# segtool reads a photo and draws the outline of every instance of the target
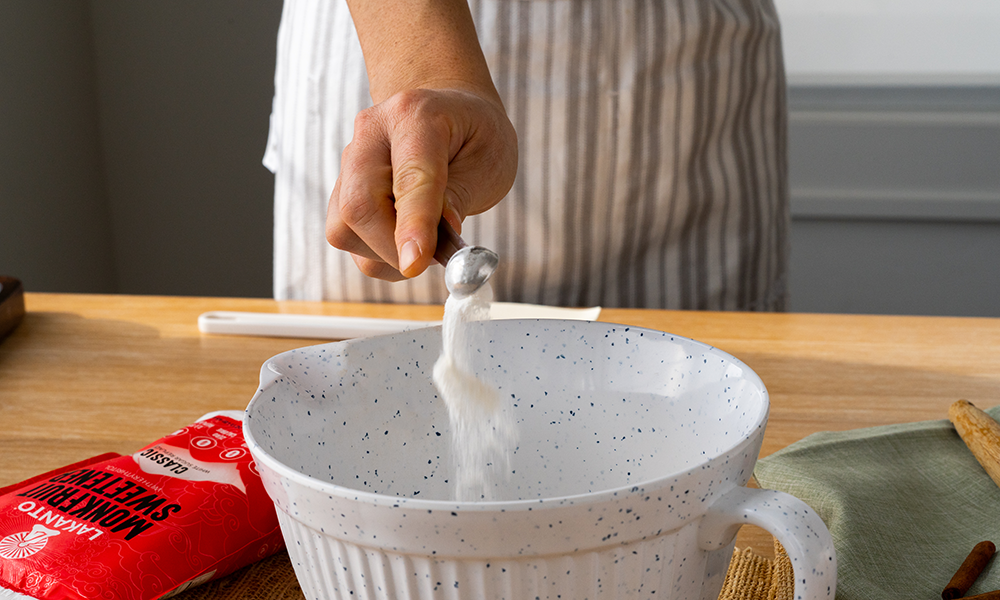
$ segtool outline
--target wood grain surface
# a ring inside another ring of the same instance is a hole
[[[103,452],[129,453],[213,410],[245,408],[256,389],[260,365],[272,355],[319,340],[203,335],[197,330],[197,315],[213,309],[429,320],[441,319],[442,306],[312,303],[246,299],[53,294],[25,294],[27,313],[21,325],[0,344],[0,487]],[[1000,319],[697,312],[606,309],[600,320],[662,330],[708,343],[739,357],[761,376],[771,395],[771,411],[762,457],[818,430],[839,430],[929,419],[946,419],[950,404],[961,397],[984,409],[1000,403]],[[769,535],[746,527],[737,543],[769,555],[772,545]]]

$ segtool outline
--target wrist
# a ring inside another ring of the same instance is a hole
[[[377,104],[402,91],[416,89],[457,89],[472,93],[491,101],[500,102],[478,39],[467,0],[348,0],[364,54],[372,99]]]

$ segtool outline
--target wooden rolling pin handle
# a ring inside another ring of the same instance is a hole
[[[958,400],[950,406],[948,414],[950,420],[965,443],[975,457],[995,483],[1000,487],[1000,424],[984,412],[965,400]]]

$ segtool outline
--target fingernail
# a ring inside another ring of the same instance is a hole
[[[402,245],[399,255],[400,265],[400,272],[406,272],[419,257],[420,251],[419,245],[413,240],[409,240]]]

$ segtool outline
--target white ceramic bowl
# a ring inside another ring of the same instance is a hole
[[[748,522],[767,528],[783,543],[794,563],[797,599],[834,598],[837,564],[828,531],[807,505],[784,493],[745,488],[759,451],[768,414],[768,395],[760,378],[736,358],[702,343],[652,330],[593,322],[524,320],[479,322],[483,342],[473,362],[479,376],[496,384],[516,420],[519,440],[501,502],[454,502],[448,414],[430,379],[442,343],[439,327],[309,347],[280,354],[263,364],[260,388],[248,406],[243,431],[267,489],[273,499],[299,581],[309,598],[459,599],[606,598],[717,599],[739,526]]]

